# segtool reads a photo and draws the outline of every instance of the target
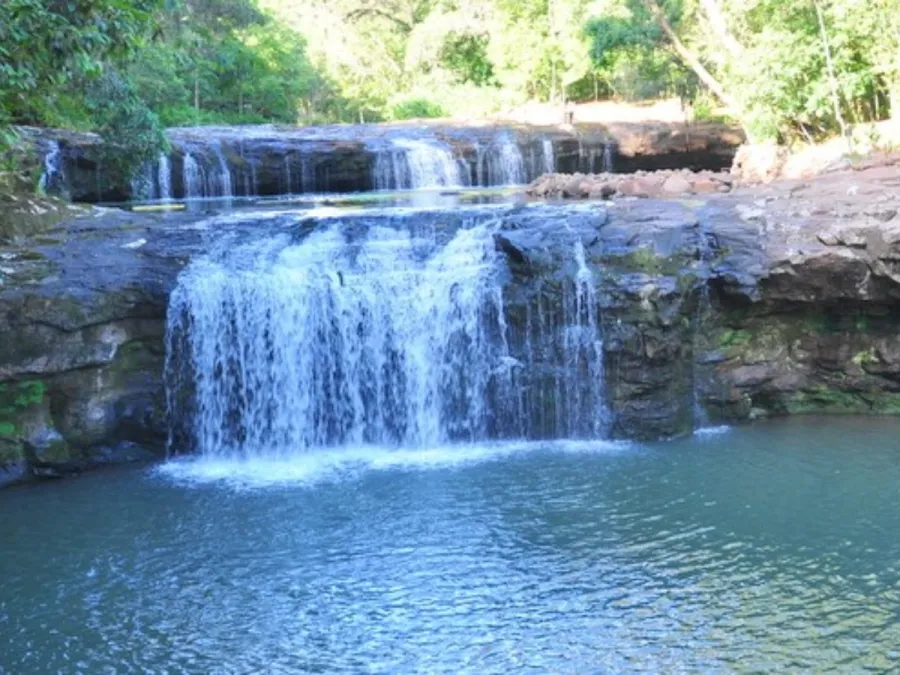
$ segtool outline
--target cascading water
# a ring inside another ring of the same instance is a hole
[[[416,189],[464,186],[463,174],[449,147],[436,140],[401,138],[394,140],[389,148],[377,151],[373,173],[373,182],[376,189]]]
[[[158,157],[157,172],[157,178],[158,192],[155,196],[162,201],[171,201],[172,197],[171,178],[171,167],[168,155],[163,153]]]
[[[227,161],[224,155],[221,143],[213,143],[208,145],[193,145],[185,148],[183,159],[183,168],[182,177],[184,189],[184,197],[189,200],[203,198],[216,198],[231,199],[234,195],[231,172]]]
[[[588,379],[584,382],[575,384],[569,396],[570,404],[567,430],[570,435],[575,434],[584,419],[589,419],[590,433],[594,436],[600,436],[605,430],[608,416],[603,395],[604,389],[603,343],[598,316],[598,303],[593,275],[586,263],[584,246],[582,240],[576,240],[574,255],[578,268],[575,279],[574,312],[567,321],[565,348],[570,360],[568,372],[585,372]]]
[[[203,196],[203,178],[200,166],[192,154],[186,151],[183,158],[183,179],[185,198],[190,199],[195,199]]]
[[[692,360],[693,365],[691,395],[692,393],[692,407],[695,431],[702,431],[710,429],[710,421],[705,409],[702,405],[700,391],[700,376],[696,354],[701,348],[701,339],[704,320],[710,308],[711,299],[708,280],[711,261],[711,250],[703,219],[701,219],[698,235],[698,247],[702,277],[705,281],[700,285],[698,303],[693,319],[693,349],[696,355]]]
[[[216,143],[211,146],[217,162],[218,171],[211,174],[211,184],[209,190],[210,196],[216,196],[228,199],[234,196],[231,174],[229,166],[224,156],[221,143]],[[255,184],[255,172],[252,178]],[[253,165],[251,161],[251,171],[253,171]]]
[[[603,148],[601,171],[605,173],[610,173],[614,172],[614,149],[612,143],[605,141]]]
[[[39,185],[42,192],[46,193],[65,184],[65,177],[63,172],[62,155],[60,143],[56,141],[52,141],[50,145],[50,150],[44,155],[44,167],[39,180]]]
[[[189,359],[196,389],[195,440],[203,452],[217,454],[283,453],[305,448],[364,443],[416,446],[484,436],[489,422],[486,401],[490,382],[496,384],[503,347],[491,335],[501,331],[502,302],[495,276],[493,240],[488,226],[462,230],[447,246],[428,257],[432,243],[389,228],[376,228],[357,246],[349,245],[338,228],[319,231],[297,246],[278,239],[242,250],[225,261],[205,261],[194,266],[182,281],[172,300],[170,333],[190,332]]]
[[[151,163],[147,162],[135,174],[131,179],[130,183],[132,198],[140,200],[143,199],[157,199],[157,188],[154,176],[155,165]]]
[[[551,139],[543,139],[542,144],[543,172],[547,174],[554,173],[556,168],[556,164],[553,143]]]
[[[218,253],[192,263],[182,275],[170,303],[166,377],[176,450],[194,447],[206,456],[226,458],[283,458],[317,448],[369,444],[418,448],[448,443],[510,438],[599,437],[604,424],[602,348],[593,279],[584,262],[583,248],[575,247],[578,274],[563,284],[562,307],[549,307],[539,295],[531,312],[541,326],[508,326],[504,303],[505,262],[494,241],[501,224],[496,218],[477,217],[450,236],[432,223],[410,227],[372,223],[354,224],[352,216],[325,222],[299,243],[284,235],[249,244],[224,246]],[[513,357],[510,343],[523,344],[529,348]]]
[[[514,138],[508,134],[501,134],[484,152],[478,161],[485,166],[478,171],[484,186],[508,186],[524,184],[527,180],[527,174],[521,151]]]
[[[373,168],[373,185],[376,190],[391,190],[402,189],[411,185],[412,181],[405,151],[392,147],[388,149],[383,149],[376,152]]]
[[[300,159],[301,167],[300,190],[301,193],[308,193],[316,191],[316,182],[315,169],[310,159],[305,155],[301,155]]]

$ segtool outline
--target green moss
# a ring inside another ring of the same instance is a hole
[[[694,272],[686,272],[678,275],[676,278],[676,287],[681,294],[684,294],[694,289],[698,285],[699,278]]]
[[[747,345],[752,339],[752,335],[749,331],[742,329],[737,330],[726,330],[722,335],[720,339],[720,347],[733,347]]]
[[[65,441],[59,440],[42,447],[38,451],[34,451],[35,458],[42,462],[49,463],[65,463],[80,459],[83,455],[83,453],[69,446]]]
[[[869,348],[858,353],[852,358],[852,362],[857,365],[860,366],[867,364],[877,363],[880,361],[872,348]]]
[[[0,383],[0,438],[13,438],[21,434],[20,427],[22,415],[26,413],[33,406],[42,404],[46,394],[46,384],[40,380],[28,380],[30,381]]]
[[[0,465],[19,462],[25,459],[25,453],[23,445],[19,442],[11,441],[0,437]]]
[[[652,246],[642,246],[633,249],[627,253],[620,255],[605,255],[593,261],[601,265],[628,272],[641,272],[652,276],[669,275],[677,275],[687,262],[674,256],[668,257],[658,255]]]
[[[30,380],[20,382],[0,384],[0,415],[15,413],[23,409],[43,402],[46,391],[46,384],[40,380]]]
[[[887,415],[900,415],[900,394],[896,393],[881,393],[873,398],[870,404],[874,413]]]
[[[824,386],[820,386],[813,390],[797,392],[786,403],[787,411],[792,414],[807,414],[811,413],[830,414],[860,414],[873,411],[871,406],[856,393],[846,392]]]

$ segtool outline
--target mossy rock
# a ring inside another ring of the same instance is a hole
[[[812,390],[797,392],[786,401],[786,411],[791,414],[855,414],[900,415],[900,394],[887,392],[850,392],[823,385]]]
[[[684,268],[688,260],[674,256],[669,257],[658,255],[652,246],[639,246],[623,254],[609,254],[601,256],[593,261],[602,266],[629,272],[638,272],[653,276],[675,276]]]
[[[44,406],[47,387],[43,380],[29,380],[25,381],[0,383],[0,438],[13,439],[23,436],[27,431],[27,418],[31,416],[35,409]]]
[[[737,347],[744,346],[750,343],[753,337],[750,331],[744,329],[730,330],[730,329],[723,332],[719,339],[719,345],[722,347]]]
[[[44,235],[64,221],[84,213],[84,208],[76,207],[54,198],[25,194],[17,194],[0,191],[0,239],[0,243],[12,244]]]

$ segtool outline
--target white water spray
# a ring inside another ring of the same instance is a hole
[[[549,296],[537,292],[527,325],[509,325],[504,304],[504,259],[494,243],[501,222],[485,214],[451,236],[410,216],[411,230],[345,217],[325,221],[299,244],[283,236],[238,246],[232,243],[214,255],[195,261],[182,275],[170,303],[166,376],[170,410],[175,414],[174,449],[197,448],[206,458],[278,460],[316,449],[368,445],[415,448],[513,438],[598,438],[604,430],[602,343],[594,283],[580,244],[574,249],[579,271]],[[561,305],[546,305],[547,297],[559,297]]]
[[[62,155],[60,143],[57,141],[51,141],[50,150],[44,157],[44,168],[39,181],[40,190],[45,193],[51,188],[55,186],[57,182],[64,182],[64,177],[62,163]]]

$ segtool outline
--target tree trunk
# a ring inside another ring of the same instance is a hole
[[[733,35],[728,28],[727,23],[719,5],[717,0],[700,0],[700,3],[713,29],[721,42],[732,59],[738,59],[742,57],[744,52],[744,48]]]
[[[734,112],[738,110],[734,100],[728,95],[724,88],[706,68],[695,54],[686,47],[677,35],[660,7],[655,0],[643,0],[644,4],[670,40],[676,53],[696,74],[701,81],[720,101]]]
[[[847,125],[841,110],[840,95],[825,24],[824,17],[821,7],[818,1],[814,0],[813,4],[816,10],[826,62],[832,98],[832,103],[835,116],[840,127],[842,137],[846,139],[849,148],[852,152],[852,142]]]
[[[195,73],[194,82],[194,106],[196,111],[200,111],[200,105],[199,82],[199,76]]]
[[[900,71],[893,76],[893,77],[889,85],[889,95],[890,119],[899,123],[900,123]]]

